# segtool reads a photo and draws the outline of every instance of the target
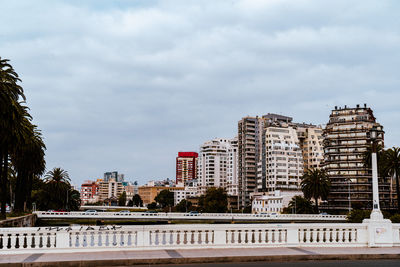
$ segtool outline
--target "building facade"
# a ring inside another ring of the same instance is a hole
[[[98,201],[99,197],[98,198],[99,192],[99,184],[94,181],[86,180],[81,186],[81,191],[80,193],[81,201],[83,205],[89,203],[94,203]]]
[[[184,183],[190,180],[197,179],[197,167],[198,153],[194,152],[178,152],[178,157],[176,157],[176,183]]]
[[[304,164],[304,173],[309,169],[314,169],[321,168],[321,164],[324,158],[323,139],[323,131],[322,127],[313,125],[307,125],[303,124],[298,126],[297,131],[300,147],[302,151]]]
[[[205,194],[206,190],[211,187],[224,188],[227,192],[230,187],[232,192],[237,191],[235,188],[235,173],[237,173],[236,167],[237,165],[235,154],[237,150],[236,145],[236,139],[214,139],[204,143],[200,148],[200,154],[198,162],[198,174],[199,194]]]
[[[382,126],[376,120],[371,109],[364,104],[364,106],[357,105],[354,109],[346,106],[343,108],[337,107],[331,112],[329,121],[324,132],[324,167],[331,181],[331,189],[328,198],[328,204],[327,209],[344,210],[350,209],[352,205],[356,205],[361,208],[372,209],[372,177],[370,168],[365,167],[364,158],[371,145],[369,134],[370,129],[374,126]],[[381,177],[379,180],[379,195],[382,209],[388,208],[390,196],[389,191],[389,186]],[[383,138],[379,142],[383,147]]]
[[[256,191],[257,169],[257,164],[260,160],[262,144],[262,139],[263,119],[258,117],[243,117],[238,123],[238,176],[239,198],[239,206],[243,208],[251,205],[250,194]]]
[[[102,201],[107,200],[105,199],[117,198],[123,193],[123,189],[124,189],[122,182],[117,181],[113,178],[109,178],[108,181],[101,181],[99,184],[99,200]]]

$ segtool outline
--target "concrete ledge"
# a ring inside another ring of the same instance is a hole
[[[27,266],[31,267],[48,266],[125,266],[152,264],[179,264],[202,263],[243,262],[253,262],[257,261],[276,262],[319,260],[363,260],[400,259],[400,247],[394,248],[291,248],[271,248],[249,249],[203,249],[134,251],[101,252],[63,253],[44,253],[12,255],[3,255],[0,259],[0,266]]]

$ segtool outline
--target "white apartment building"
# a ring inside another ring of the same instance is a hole
[[[228,195],[233,196],[238,196],[239,192],[238,169],[238,138],[236,137],[230,140],[230,145],[228,148],[228,159],[227,180],[227,186],[226,190]]]
[[[238,191],[237,186],[238,182],[237,177],[237,139],[214,139],[204,143],[200,148],[200,153],[198,161],[199,194],[204,194],[209,187],[221,187],[228,191],[229,189],[231,193]]]
[[[185,184],[184,189],[176,190],[172,191],[174,192],[174,205],[176,205],[180,203],[183,199],[186,199],[190,197],[194,197],[198,196],[198,185],[197,180],[193,179],[195,180],[191,180]],[[176,185],[179,187],[183,185],[182,183]]]
[[[296,130],[292,126],[269,126],[265,128],[265,153],[266,185],[267,191],[284,190],[298,190],[300,187],[301,178],[303,174],[303,159],[302,152],[300,148],[299,141]],[[260,182],[257,187],[261,188]]]
[[[123,186],[121,182],[117,182],[114,178],[111,178],[107,181],[101,181],[99,184],[99,196],[101,201],[105,200],[106,199],[114,197],[114,198],[118,198],[123,192],[124,187]]]
[[[289,203],[294,196],[301,196],[303,195],[301,191],[283,191],[277,190],[273,192],[264,193],[259,195],[257,193],[253,195],[252,202],[252,214],[267,213],[281,213],[284,208],[288,207]]]

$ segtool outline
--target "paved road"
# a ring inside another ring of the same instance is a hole
[[[254,262],[232,263],[223,263],[201,264],[169,264],[165,266],[171,267],[209,267],[213,266],[218,267],[259,267],[263,266],[272,267],[332,267],[382,267],[400,267],[400,260],[370,260],[366,261],[364,260],[350,261],[347,260],[343,261],[312,261],[290,262]],[[147,267],[151,265],[135,265],[135,267]],[[163,266],[165,265],[157,265],[159,266]]]

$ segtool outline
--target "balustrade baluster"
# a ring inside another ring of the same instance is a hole
[[[120,241],[120,233],[118,231],[114,231],[113,234],[113,244],[111,245],[119,247],[121,242]]]
[[[227,244],[231,244],[232,242],[232,231],[230,230],[226,230],[226,240]]]
[[[171,231],[172,235],[172,245],[178,245],[178,235],[179,235],[178,231],[174,230]]]
[[[310,229],[305,229],[306,233],[305,231],[305,243],[311,243],[311,239],[312,241],[311,237],[311,233]]]
[[[349,236],[350,232],[349,229],[343,229],[344,241],[344,243],[349,243]]]
[[[203,244],[203,238],[202,233],[203,231],[202,230],[198,230],[197,233],[197,244]]]
[[[272,229],[268,229],[267,236],[267,242],[268,244],[272,244],[273,242],[273,231]]]
[[[260,230],[260,243],[264,243],[262,244],[266,243],[266,231],[264,230]]]
[[[9,241],[10,239],[8,249],[15,249],[17,241],[17,237],[18,238],[16,234],[9,234]]]
[[[299,241],[300,243],[304,243],[305,241],[305,234],[304,229],[299,229],[298,233],[299,235]]]
[[[111,241],[110,240],[110,236],[108,231],[107,231],[105,232],[104,233],[104,243],[103,243],[105,247],[111,246],[110,245]]]

